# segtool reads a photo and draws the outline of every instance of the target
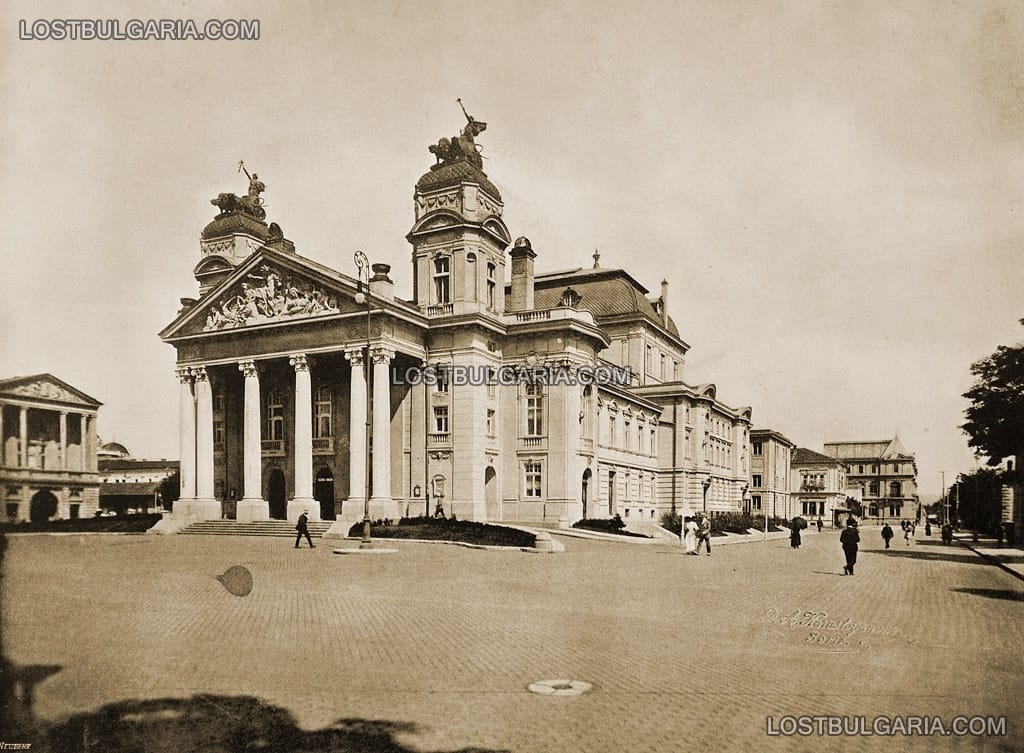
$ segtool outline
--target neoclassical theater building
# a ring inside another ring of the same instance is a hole
[[[475,139],[486,126],[472,118],[460,134],[429,148],[438,161],[416,182],[410,242],[413,284],[409,298],[398,295],[384,262],[355,275],[339,272],[300,254],[275,223],[267,224],[255,175],[247,196],[222,194],[212,201],[221,211],[201,232],[197,298],[182,298],[182,308],[160,337],[176,349],[180,396],[181,499],[174,505],[174,520],[295,518],[306,509],[312,519],[337,519],[339,532],[363,516],[367,491],[373,520],[444,511],[464,519],[536,522],[614,516],[649,521],[672,509],[740,510],[747,488],[750,409],[730,407],[719,400],[713,384],[693,386],[683,381],[686,345],[668,312],[668,282],[655,297],[627,271],[602,267],[595,251],[593,265],[561,271],[538,272],[545,253],[505,227],[501,193],[484,172]]]

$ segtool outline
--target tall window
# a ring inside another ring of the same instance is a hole
[[[225,433],[225,428],[224,421],[220,420],[216,420],[213,425],[214,433],[214,447],[220,450],[224,449]]]
[[[609,429],[608,444],[613,447],[616,446],[617,438],[617,420],[614,414],[609,413]]]
[[[879,481],[871,481],[869,485],[869,495],[875,497],[879,496]]]
[[[650,374],[653,369],[653,349],[651,345],[646,345],[646,360],[645,367],[646,373]]]
[[[315,409],[314,438],[327,438],[333,436],[332,417],[333,392],[330,388],[324,387],[320,387],[317,391]]]
[[[629,445],[631,441],[631,422],[629,418],[624,418],[623,425],[623,449],[627,450],[631,449]]]
[[[476,255],[470,252],[466,257],[465,294],[465,298],[470,301],[474,301],[478,300],[478,283],[477,276]]]
[[[592,434],[590,410],[590,403],[592,395],[592,386],[586,385],[583,390],[582,395],[580,416],[581,432],[581,436],[590,438]]]
[[[435,296],[437,304],[448,303],[450,300],[450,257],[442,256],[434,259],[434,274]]]
[[[679,368],[679,361],[673,361],[672,368],[672,377],[673,381],[680,381]]]
[[[751,509],[753,510],[760,511],[762,508],[762,500],[761,495],[751,495]]]
[[[650,454],[653,455],[657,454],[656,433],[656,427],[652,427],[650,430]]]
[[[761,456],[763,453],[763,445],[761,441],[756,441],[751,443],[752,455],[757,456]]]
[[[528,498],[540,498],[542,495],[542,469],[540,461],[529,460],[524,462],[524,496]]]
[[[526,385],[525,389],[526,395],[526,435],[531,436],[543,436],[544,413],[543,394],[542,385],[532,383]]]
[[[497,377],[497,371],[492,367],[488,367],[487,374],[487,393],[488,397],[493,397],[496,395]]]
[[[446,434],[449,433],[449,414],[447,406],[434,406],[434,413],[435,429],[436,433]]]
[[[450,377],[449,370],[443,366],[438,366],[436,369],[436,391],[440,393],[448,393],[450,388]]]
[[[763,479],[762,474],[752,474],[752,488],[761,488],[763,483]]]
[[[492,263],[488,263],[487,268],[487,273],[486,304],[489,309],[494,309],[496,305],[495,299],[496,297],[496,281],[495,277],[496,271],[496,266]]]
[[[889,496],[895,498],[902,497],[902,484],[898,481],[892,481],[889,485]]]
[[[282,440],[284,437],[284,407],[280,397],[276,390],[272,390],[268,393],[267,400],[267,438],[271,440]]]
[[[213,410],[216,412],[223,412],[225,408],[225,395],[223,391],[219,390],[214,393],[213,400]]]
[[[494,409],[487,409],[486,417],[487,423],[487,436],[495,436],[495,418],[496,414]]]

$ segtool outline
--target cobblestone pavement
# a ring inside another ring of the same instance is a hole
[[[61,669],[36,686],[35,714],[49,722],[120,700],[254,695],[289,712],[303,730],[321,730],[342,719],[386,720],[406,726],[394,739],[411,750],[617,751],[736,750],[1024,750],[1023,583],[959,545],[944,547],[934,538],[883,550],[877,529],[866,528],[855,577],[843,577],[837,533],[806,537],[799,551],[780,540],[718,548],[711,556],[683,556],[678,545],[637,546],[573,539],[559,555],[474,550],[451,546],[397,543],[399,554],[338,557],[327,544],[297,550],[285,539],[134,536],[11,537],[5,565],[2,605],[6,656],[17,665],[58,665]],[[891,716],[937,715],[948,727],[955,716],[1006,716],[1006,737],[794,737],[767,735],[767,719],[801,715]],[[593,683],[593,692],[577,697],[540,696],[525,691],[531,682],[560,678]],[[214,578],[234,564],[251,569],[255,587],[247,597],[234,597]],[[789,621],[799,611],[819,616]]]

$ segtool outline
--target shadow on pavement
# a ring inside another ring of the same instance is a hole
[[[959,587],[949,589],[954,592],[971,594],[996,599],[1016,601],[1024,601],[1024,592],[1021,592],[1008,589],[996,589],[965,587]]]
[[[910,558],[937,561],[942,561],[968,563],[974,563],[984,565],[990,565],[988,561],[969,550],[958,549],[954,550],[934,550],[912,546],[903,548],[883,549],[877,549],[869,550],[868,554],[877,554],[885,556]]]
[[[319,751],[325,753],[412,753],[417,750],[395,741],[396,734],[416,732],[416,724],[384,720],[342,719],[321,730],[307,731],[300,729],[288,711],[248,696],[197,695],[186,699],[127,700],[109,704],[94,712],[80,714],[49,728],[41,724],[35,736],[24,741],[32,743],[32,749],[60,753],[99,751],[106,753],[170,753],[180,751],[238,752],[251,751],[283,752]],[[456,753],[500,753],[480,748],[463,748]]]

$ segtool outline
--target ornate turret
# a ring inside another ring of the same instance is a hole
[[[205,226],[200,237],[201,259],[192,272],[200,285],[200,297],[230,275],[234,268],[264,245],[294,253],[294,243],[284,238],[280,227],[275,223],[266,224],[265,203],[260,195],[267,188],[254,172],[251,176],[240,161],[239,169],[244,170],[249,182],[248,193],[242,197],[232,193],[221,193],[209,202],[221,211]]]
[[[414,299],[423,311],[432,316],[486,311],[498,314],[504,312],[504,251],[510,241],[510,234],[502,219],[503,205],[500,193],[484,172],[480,146],[474,141],[486,128],[486,123],[477,121],[463,109],[468,122],[460,134],[449,139],[444,138],[428,148],[438,161],[417,182],[414,193],[415,223],[407,238],[413,246]]]

